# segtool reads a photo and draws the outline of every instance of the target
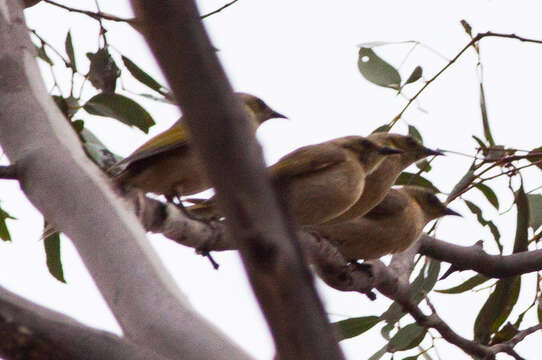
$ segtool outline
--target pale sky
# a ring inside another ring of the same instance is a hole
[[[258,134],[270,163],[299,146],[349,134],[366,135],[395,116],[406,102],[391,90],[378,87],[364,80],[357,69],[357,45],[364,42],[418,40],[451,58],[469,41],[458,21],[465,18],[476,32],[495,31],[542,39],[540,23],[541,5],[535,1],[463,1],[447,2],[425,1],[330,1],[240,0],[236,4],[204,21],[235,90],[255,93],[277,110],[289,116],[292,121],[273,120],[263,125]],[[41,236],[42,217],[26,200],[14,182],[2,182],[0,199],[2,208],[19,219],[8,223],[14,242],[0,244],[0,284],[36,302],[65,313],[88,325],[116,332],[120,331],[68,238],[63,238],[62,249],[65,274],[68,284],[61,284],[47,273]],[[268,330],[252,294],[237,254],[233,252],[213,254],[222,267],[215,272],[206,259],[195,254],[193,249],[183,247],[158,235],[149,235],[150,239],[163,261],[195,308],[257,359],[272,359],[273,347]],[[514,40],[492,38],[481,41],[486,96],[494,140],[522,149],[530,149],[541,145],[539,115],[542,45],[525,44]],[[418,126],[428,146],[474,154],[476,145],[470,134],[482,136],[475,54],[471,49],[425,92],[418,103],[427,113],[412,107],[393,131],[405,133],[407,124]],[[26,11],[28,25],[62,51],[68,28],[72,31],[78,64],[83,70],[89,65],[84,53],[97,50],[98,23],[81,15],[73,15],[46,4],[40,4]],[[147,108],[157,122],[148,135],[109,119],[89,116],[82,111],[77,115],[114,152],[127,155],[152,135],[164,130],[180,115],[175,107],[133,97]],[[471,339],[474,318],[491,290],[484,290],[477,294],[451,295],[429,294],[438,312],[461,335]],[[380,315],[391,302],[381,295],[373,303],[361,294],[337,292],[318,281],[318,288],[332,321],[357,316]],[[438,228],[437,237],[461,245],[470,245],[483,238],[486,250],[495,253],[496,248],[488,230],[480,226],[460,200],[450,205],[465,216],[445,218]],[[126,25],[106,22],[111,45],[158,79],[163,79],[141,36]],[[469,167],[470,160],[465,157],[451,155],[434,161],[433,171],[428,176],[442,191],[449,192]],[[366,359],[386,343],[379,334],[381,324],[364,335],[341,343],[348,359]],[[500,216],[480,194],[473,192],[465,196],[484,208],[484,215],[499,224],[505,249],[511,250],[515,229],[515,210]],[[427,79],[447,63],[430,51],[418,48],[400,70],[405,78],[416,65],[421,65]],[[398,65],[409,50],[409,45],[390,45],[375,50],[392,64]],[[524,276],[520,305],[509,318],[513,321],[534,296],[534,275]],[[526,359],[535,359],[542,336],[537,332],[516,348]],[[102,11],[126,17],[132,16],[128,1],[101,1]],[[436,342],[441,359],[469,359],[465,353],[441,340]],[[507,209],[513,201],[504,181],[497,181],[493,187],[498,193],[502,211]],[[451,287],[472,276],[472,272],[462,272],[436,284],[438,289]],[[525,172],[526,191],[541,185],[539,169]],[[223,5],[225,1],[198,1],[204,14]],[[94,10],[93,0],[69,1],[70,6]],[[149,92],[125,75],[129,89]],[[530,311],[522,327],[535,325],[535,313]],[[46,82],[50,83],[49,69],[41,64]],[[416,353],[399,353],[399,359]],[[415,86],[404,93],[412,96]],[[407,316],[401,324],[413,322]],[[83,98],[88,99],[92,94],[89,90]],[[57,75],[64,73],[60,66]]]

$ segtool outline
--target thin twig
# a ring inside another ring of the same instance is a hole
[[[219,12],[227,8],[237,2],[239,0],[234,0],[217,9],[201,16],[200,19],[202,19],[202,20]]]
[[[404,113],[410,106],[429,85],[433,82],[445,71],[453,64],[457,61],[462,54],[470,47],[476,44],[480,40],[486,37],[499,37],[504,38],[515,39],[524,42],[534,43],[538,44],[542,44],[542,40],[530,39],[518,36],[514,34],[506,34],[490,32],[486,32],[484,33],[480,33],[473,37],[471,41],[461,49],[457,55],[453,58],[436,74],[425,83],[422,87],[408,102],[399,113],[393,118],[389,124],[390,128],[394,126],[397,121],[401,118]]]
[[[70,12],[78,13],[86,15],[97,20],[103,19],[113,21],[120,22],[124,22],[132,24],[137,21],[134,19],[123,18],[101,12],[95,13],[95,12],[69,7],[51,0],[43,0],[43,2],[47,3],[54,6],[61,8]]]

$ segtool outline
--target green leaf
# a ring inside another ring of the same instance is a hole
[[[471,25],[465,20],[463,18],[460,22],[463,28],[467,34],[471,37],[472,37],[472,29]]]
[[[447,198],[447,202],[454,198],[471,184],[474,179],[474,171],[471,167],[453,188]]]
[[[522,184],[517,192],[517,199],[516,203],[517,207],[517,220],[515,240],[514,244],[513,253],[523,252],[528,250],[528,229],[530,221],[530,213],[529,202],[527,197],[524,191],[523,184]]]
[[[390,128],[389,125],[385,124],[387,125],[383,125],[374,130],[373,130],[371,134],[377,133],[380,132],[388,132]]]
[[[425,337],[427,330],[425,327],[422,327],[416,323],[412,323],[400,329],[392,338],[389,342],[387,350],[390,352],[402,351],[410,349],[417,346],[423,339]]]
[[[480,104],[482,119],[483,123],[484,135],[490,146],[495,146],[495,142],[492,136],[489,124],[489,120],[488,120],[486,103],[484,90],[483,85],[484,84],[480,83]]]
[[[423,70],[421,66],[416,66],[416,67],[408,78],[403,86],[415,82],[421,78],[423,73]]]
[[[542,296],[539,295],[538,299],[537,310],[537,316],[539,323],[542,323]]]
[[[418,359],[419,355],[420,354],[416,355],[415,355],[407,357],[401,360],[414,360]]]
[[[42,43],[41,47],[40,47],[35,44],[33,44],[36,50],[36,53],[38,57],[50,65],[54,65],[53,61],[50,58],[46,52],[45,47]]]
[[[125,66],[135,79],[162,95],[168,92],[168,89],[159,83],[139,67],[132,61],[128,58],[122,55],[122,60]]]
[[[497,197],[494,191],[488,186],[482,183],[478,183],[475,187],[482,192],[490,203],[498,210],[499,210],[499,202]]]
[[[387,345],[386,345],[383,347],[371,356],[368,360],[378,360],[382,358],[387,352]]]
[[[11,215],[2,209],[0,207],[0,239],[4,241],[10,241],[12,240],[6,222],[7,219],[10,219],[15,220],[16,218],[11,216]]]
[[[488,226],[492,234],[501,254],[502,254],[503,247],[500,241],[501,236],[499,231],[495,224],[491,221],[486,220],[483,216],[482,211],[477,205],[472,202],[468,200],[463,199],[465,203],[471,212],[476,215],[479,223],[484,226]]]
[[[447,294],[455,294],[462,293],[466,291],[470,290],[479,285],[491,279],[479,274],[477,274],[467,280],[461,284],[451,288],[438,290],[434,290],[437,292]]]
[[[377,316],[366,316],[362,317],[351,318],[336,322],[332,324],[337,328],[342,336],[341,340],[351,338],[362,334],[370,329],[382,320]]]
[[[155,123],[150,114],[140,105],[131,99],[119,94],[110,94],[102,93],[93,97],[84,105],[84,109],[89,113],[95,115],[114,118],[130,126],[135,126],[147,134],[149,129]]]
[[[509,340],[517,334],[518,332],[517,328],[516,328],[509,322],[508,322],[497,332],[491,340],[491,344],[494,345],[492,344],[502,343]]]
[[[414,125],[409,125],[408,128],[408,134],[412,137],[419,141],[421,143],[423,143],[423,139],[421,134]]]
[[[120,76],[120,70],[111,56],[107,48],[103,48],[94,53],[88,53],[86,54],[90,61],[90,66],[88,76],[89,80],[95,88],[101,90],[105,93],[112,93],[115,91],[117,78]]]
[[[76,59],[75,61],[74,49],[72,41],[71,31],[68,31],[67,36],[65,40],[65,50],[67,54],[70,61],[70,64],[74,72],[77,72]]]
[[[472,135],[472,138],[478,143],[479,147],[483,150],[484,154],[486,153],[487,149],[487,147],[485,143],[478,137],[474,135]]]
[[[475,341],[479,341],[483,344],[488,344],[490,339],[491,334],[495,333],[508,317],[517,301],[521,285],[521,278],[518,276],[498,280],[494,290],[490,295],[480,311],[475,321],[474,330],[474,335]]]
[[[398,71],[388,63],[380,58],[371,48],[361,47],[359,52],[358,65],[361,74],[369,81],[377,85],[399,90],[401,82],[401,77]]]
[[[408,292],[412,302],[418,304],[433,287],[438,279],[438,274],[440,271],[440,262],[436,260],[431,260],[430,263],[427,257],[426,261],[413,282],[410,284]],[[381,333],[384,338],[389,339],[389,334],[393,328],[393,325],[402,318],[405,314],[403,307],[396,302],[393,302],[385,312],[380,317],[381,319],[386,321],[387,325],[382,328]],[[430,264],[427,273],[427,278],[425,274],[428,262]]]
[[[422,301],[423,296],[431,291],[438,280],[441,266],[441,262],[440,261],[428,258],[429,260],[429,267],[427,271],[427,276],[424,278],[422,286],[423,292],[422,297],[418,300]]]
[[[530,207],[530,225],[535,232],[539,227],[542,226],[542,195],[538,194],[529,194],[527,195]]]
[[[418,174],[407,172],[402,172],[395,182],[395,185],[415,185],[425,187],[430,189],[436,192],[440,192],[440,190],[433,185],[430,181]]]
[[[71,122],[72,126],[76,131],[78,133],[80,133],[84,128],[84,121],[79,119],[80,120],[75,120]]]
[[[47,267],[51,275],[55,278],[61,282],[66,283],[64,276],[62,263],[61,260],[60,237],[60,232],[55,232],[44,239],[44,245],[46,257],[46,261]]]

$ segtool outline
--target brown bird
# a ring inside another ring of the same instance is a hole
[[[211,185],[204,171],[201,161],[190,144],[188,131],[181,118],[167,130],[157,135],[138,148],[129,156],[113,166],[110,172],[113,176],[115,182],[122,187],[131,186],[138,188],[146,192],[165,195],[169,202],[176,196],[194,194],[208,189]],[[242,100],[255,132],[259,125],[272,118],[286,118],[285,116],[273,110],[258,97],[244,93],[237,93],[238,97]]]
[[[424,146],[412,137],[398,134],[379,132],[370,135],[366,138],[382,146],[403,150],[401,153],[393,156],[387,156],[376,170],[367,177],[365,183],[365,190],[357,202],[345,212],[339,216],[329,221],[329,223],[338,223],[364,215],[382,201],[402,171],[413,163],[430,155],[443,155],[442,153],[428,148]]]
[[[383,201],[364,216],[336,224],[324,224],[307,227],[310,231],[315,231],[335,245],[348,261],[363,259],[367,260],[377,258],[389,254],[404,251],[419,238],[426,224],[432,220],[447,215],[459,215],[458,213],[448,208],[428,189],[416,186],[405,186],[400,188],[391,189]]]
[[[378,145],[362,136],[347,136],[316,144],[302,147],[284,156],[276,163],[269,167],[270,175],[277,185],[296,223],[300,225],[316,224],[324,222],[342,213],[355,203],[363,192],[366,176],[375,170],[387,155],[398,154],[400,150]],[[209,216],[220,217],[214,205],[214,198],[202,203],[197,204],[187,209],[201,216]]]

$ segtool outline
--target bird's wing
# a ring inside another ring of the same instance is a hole
[[[376,218],[384,216],[388,216],[396,214],[404,210],[407,206],[409,202],[409,197],[400,191],[399,190],[391,189],[387,195],[382,202],[381,202],[365,215],[363,217],[370,218]]]
[[[188,133],[187,129],[184,125],[176,123],[166,131],[154,137],[135,150],[131,155],[114,165],[114,168],[124,168],[137,161],[151,157],[158,154],[159,154],[188,145]]]
[[[299,149],[283,157],[275,164],[270,167],[271,173],[275,178],[289,178],[308,173],[318,171],[346,160],[346,155],[341,148],[334,146],[324,146],[327,144],[318,144],[316,145],[310,145]]]

